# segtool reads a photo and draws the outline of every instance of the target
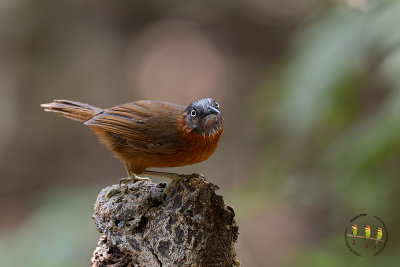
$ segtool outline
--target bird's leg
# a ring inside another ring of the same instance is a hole
[[[145,177],[140,177],[135,174],[131,169],[129,164],[125,162],[124,161],[125,167],[126,169],[129,176],[130,177],[121,178],[119,182],[120,187],[121,185],[122,184],[126,184],[131,182],[144,181],[151,181],[149,178]]]
[[[203,178],[204,180],[204,176],[200,174],[195,173],[187,175],[183,174],[172,173],[166,172],[162,172],[145,170],[143,173],[143,174],[148,175],[153,177],[164,178],[168,178],[174,180],[179,180],[189,178],[196,178],[194,177]]]
[[[120,179],[119,184],[121,187],[121,184],[126,184],[131,182],[144,181],[152,181],[148,178],[144,177],[140,177],[135,174],[131,169],[129,164],[125,162],[124,162],[127,172],[129,176],[130,177],[122,178]]]

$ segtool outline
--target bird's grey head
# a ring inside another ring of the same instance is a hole
[[[190,129],[194,130],[195,133],[207,136],[213,135],[219,132],[222,128],[223,117],[218,103],[214,99],[210,98],[203,98],[195,101],[188,106],[185,111],[186,115],[186,119],[187,125]]]

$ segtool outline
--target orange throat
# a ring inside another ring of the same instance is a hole
[[[185,144],[182,149],[179,153],[185,154],[186,160],[190,164],[198,163],[206,160],[213,154],[217,147],[221,137],[223,130],[223,126],[214,134],[210,135],[206,135],[198,134],[193,130],[188,128],[184,116],[183,116],[178,119],[178,128],[181,129],[180,132]]]

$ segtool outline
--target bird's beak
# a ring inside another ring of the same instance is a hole
[[[211,107],[208,107],[207,112],[205,115],[204,120],[205,118],[205,124],[208,128],[209,127],[213,125],[220,119],[221,119],[221,112],[217,109],[213,107],[209,106]]]
[[[220,115],[221,113],[219,110],[211,106],[209,106],[207,110],[206,116],[214,114],[215,115]]]

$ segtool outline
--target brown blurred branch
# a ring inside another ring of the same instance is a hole
[[[366,239],[366,237],[364,236],[354,236],[350,234],[348,234],[346,235],[353,238],[357,238]],[[380,239],[382,240],[378,240],[375,238],[370,237],[367,239],[381,242],[384,242],[384,240]]]
[[[99,231],[104,234],[101,238],[91,260],[93,266],[189,266],[240,266],[240,262],[237,258],[234,246],[238,235],[238,227],[234,219],[234,212],[232,208],[225,205],[223,198],[215,193],[216,187],[202,178],[194,177],[178,181],[174,181],[168,186],[164,183],[157,184],[149,181],[141,181],[123,186],[115,185],[103,189],[100,193],[95,204],[95,212],[93,216]]]

